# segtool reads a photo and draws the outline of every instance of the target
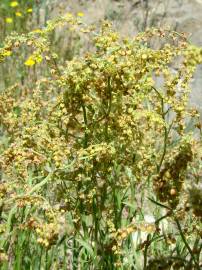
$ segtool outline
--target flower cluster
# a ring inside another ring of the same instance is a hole
[[[153,242],[160,237],[167,246],[166,236],[159,236],[156,224],[144,224],[140,226],[132,223],[134,217],[142,216],[143,205],[149,192],[156,194],[157,200],[164,202],[171,211],[170,218],[186,192],[185,185],[195,158],[194,150],[200,139],[194,137],[191,133],[187,135],[187,120],[199,118],[197,112],[186,108],[190,91],[189,82],[193,75],[196,65],[202,62],[202,50],[187,43],[184,35],[177,35],[174,31],[151,29],[132,38],[123,38],[113,30],[109,22],[103,22],[100,30],[85,25],[80,18],[83,14],[79,13],[77,17],[68,14],[47,23],[47,27],[22,35],[13,34],[5,40],[4,47],[0,48],[0,62],[5,61],[23,47],[27,48],[27,58],[22,61],[29,69],[31,75],[33,67],[37,70],[43,67],[46,72],[39,73],[41,76],[14,85],[5,89],[0,95],[0,120],[2,141],[0,145],[0,166],[2,173],[2,183],[0,187],[1,209],[3,216],[2,223],[6,223],[7,232],[2,233],[3,247],[8,254],[15,244],[21,247],[25,243],[28,250],[40,253],[42,264],[43,257],[57,250],[57,254],[65,254],[66,250],[71,250],[74,264],[94,269],[110,269],[124,266],[124,257],[129,249],[133,262],[132,233],[137,230],[148,232],[148,240],[142,246],[145,255]],[[66,27],[66,25],[88,35],[93,47],[88,53],[63,63],[52,49],[50,39],[51,34],[58,27]],[[201,198],[201,191],[195,187],[190,190],[191,197],[190,204],[196,216],[201,216],[199,205]],[[160,41],[160,47],[156,48],[152,41],[157,37]],[[15,231],[20,228],[21,232],[17,241]],[[172,256],[174,251],[168,244],[168,251]],[[36,263],[31,257],[29,269]],[[17,2],[12,1],[13,8],[18,8]],[[176,60],[179,66],[172,67]],[[29,233],[29,242],[24,240]],[[61,236],[61,223],[64,229]]]
[[[2,14],[4,20],[7,25],[5,31],[6,32],[18,28],[17,24],[18,25],[21,25],[23,28],[24,30],[25,26],[25,20],[31,19],[30,18],[30,14],[32,14],[34,1],[32,0],[28,2],[20,1],[6,1],[2,0],[0,4],[0,14]]]

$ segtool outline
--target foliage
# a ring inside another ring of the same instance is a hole
[[[188,43],[185,36],[168,30],[151,29],[141,33],[132,39],[120,37],[118,33],[114,32],[109,22],[104,22],[99,30],[92,26],[85,25],[80,18],[68,14],[48,23],[47,27],[22,35],[14,34],[6,38],[4,45],[0,50],[0,61],[5,62],[21,48],[29,52],[28,59],[20,60],[30,71],[44,69],[45,71],[38,80],[11,85],[0,94],[0,122],[1,128],[0,161],[2,176],[0,188],[1,204],[1,257],[2,269],[166,269],[200,269],[201,231],[199,224],[201,217],[201,186],[201,128],[197,111],[187,106],[190,91],[189,84],[197,64],[202,63],[202,50]],[[89,37],[92,43],[92,49],[83,56],[76,57],[62,64],[51,46],[50,37],[55,28],[68,26],[71,30],[81,32]],[[187,129],[189,120],[194,123],[197,136]],[[156,218],[154,222],[147,221],[146,214],[152,214]],[[135,240],[137,233],[147,238]],[[167,220],[168,227],[164,228]]]

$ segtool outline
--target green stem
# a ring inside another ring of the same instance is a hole
[[[175,221],[177,225],[180,235],[186,247],[189,252],[191,257],[195,264],[196,268],[196,269],[200,270],[201,269],[199,265],[196,260],[191,248],[190,247],[186,239],[184,234],[183,233],[181,226],[177,218],[175,218]]]
[[[87,119],[87,115],[86,108],[84,104],[82,104],[83,115],[85,126],[84,142],[84,148],[87,148],[88,144],[88,140],[87,127],[88,123]]]
[[[163,151],[160,161],[158,166],[157,164],[157,172],[159,173],[165,157],[167,149],[167,142],[168,136],[172,126],[172,122],[168,129],[166,126],[166,124],[165,117],[169,110],[169,108],[165,113],[164,110],[164,99],[161,93],[154,87],[151,88],[157,93],[157,94],[160,99],[161,103],[161,113],[162,119],[163,119],[165,124],[164,127],[164,138]]]

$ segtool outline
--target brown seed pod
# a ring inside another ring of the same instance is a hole
[[[170,195],[172,196],[176,196],[177,192],[175,188],[172,188],[170,191]]]

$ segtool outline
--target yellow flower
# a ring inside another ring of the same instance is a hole
[[[84,16],[84,13],[83,12],[79,12],[78,11],[77,16],[82,17]]]
[[[34,33],[41,33],[43,31],[39,29],[35,29],[31,32]]]
[[[33,9],[32,8],[28,8],[30,9],[27,9],[27,13],[32,13]]]
[[[14,14],[18,17],[22,17],[22,13],[21,12],[17,12]]]
[[[11,24],[13,21],[13,19],[9,17],[6,18],[6,23]]]
[[[34,59],[30,56],[25,62],[24,64],[27,66],[32,66],[36,64],[34,63],[36,63]]]
[[[11,7],[16,7],[20,4],[16,1],[12,1],[10,4]]]
[[[27,66],[32,66],[36,64],[37,63],[41,63],[43,59],[43,57],[41,55],[37,54],[33,55],[31,55],[25,62],[24,64]]]

